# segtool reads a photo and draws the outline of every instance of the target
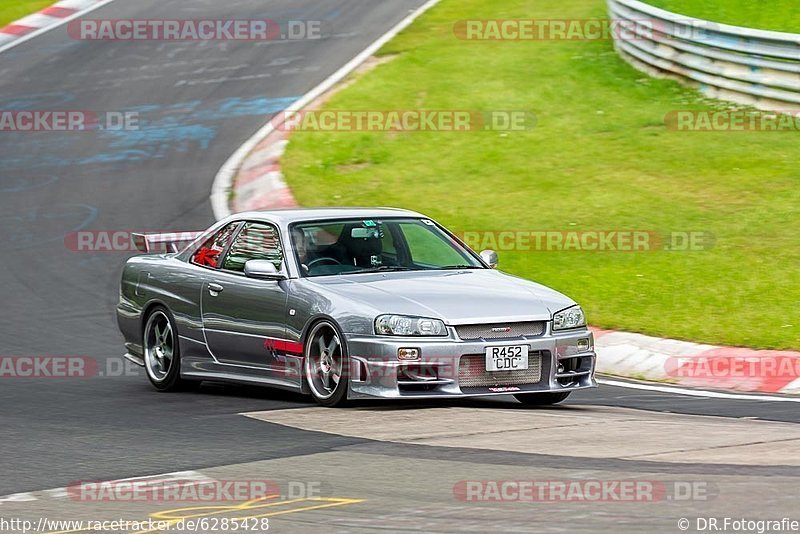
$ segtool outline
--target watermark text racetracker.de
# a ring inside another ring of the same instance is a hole
[[[705,251],[714,247],[716,240],[715,235],[707,231],[687,230],[662,232],[626,229],[606,230],[509,230],[473,230],[457,231],[456,235],[467,245],[476,250],[490,249],[500,251],[544,251],[555,252],[566,251],[621,252],[680,251]],[[137,235],[142,233],[142,229],[132,230],[83,230],[71,232],[64,236],[64,247],[74,252],[92,253],[107,252],[136,252],[140,250]],[[197,238],[197,233],[192,231],[166,231],[158,232],[162,237],[162,245],[154,245],[154,252],[167,252],[165,242],[175,242],[182,246],[188,245]]]
[[[496,110],[490,111],[441,109],[437,110],[426,109],[362,110],[341,110],[330,110],[285,111],[277,114],[271,122],[275,129],[282,131],[321,132],[459,132],[494,131],[508,132],[532,130],[536,125],[536,117],[532,112],[521,110]]]
[[[257,479],[249,480],[219,480],[207,478],[174,478],[149,480],[145,478],[110,481],[79,481],[69,484],[66,489],[68,495],[71,500],[79,502],[146,502],[169,503],[212,503],[245,502],[263,499],[290,500],[319,498],[332,492],[332,486],[321,481],[278,481]]]
[[[127,230],[115,229],[113,230],[83,230],[71,232],[64,236],[64,244],[67,249],[76,252],[92,253],[97,252],[136,252],[140,250],[142,230]],[[184,246],[189,244],[197,238],[197,232],[191,231],[165,231],[148,233],[159,233],[163,242],[151,245],[151,252],[168,252],[166,242],[176,243]]]
[[[581,41],[608,40],[637,41],[641,40],[656,41],[669,41],[673,39],[690,39],[695,41],[708,39],[709,33],[720,26],[716,23],[693,19],[678,19],[668,24],[661,20],[644,18],[628,19],[596,19],[470,19],[457,21],[453,27],[453,33],[457,39],[468,41]]]
[[[42,355],[12,356],[0,356],[0,380],[7,379],[83,379],[98,377],[141,376],[143,372],[140,367],[124,358],[116,356],[101,359],[80,355]]]
[[[800,110],[793,110],[771,111],[749,110],[674,110],[667,113],[664,118],[665,126],[670,130],[681,132],[764,132],[768,133],[785,132],[800,132]]]
[[[467,245],[474,250],[519,251],[526,252],[609,252],[704,251],[712,249],[717,239],[711,232],[690,230],[661,232],[645,230],[617,229],[595,230],[469,230],[454,232]]]
[[[68,23],[67,31],[70,38],[77,40],[130,41],[269,41],[314,40],[321,39],[321,20],[292,20],[280,22],[272,19],[78,19]]]
[[[554,480],[463,480],[456,483],[453,488],[454,497],[460,501],[477,503],[494,502],[534,503],[545,502],[633,502],[640,503],[674,501],[680,502],[697,501],[708,501],[718,498],[719,492],[715,484],[700,480],[657,480],[635,479],[614,480],[598,479],[570,479]]]
[[[665,361],[665,369],[667,376],[675,378],[706,379],[718,380],[735,378],[768,379],[774,377],[780,377],[786,380],[800,379],[800,358],[789,355],[772,354],[764,357],[753,355],[673,356]]]
[[[66,110],[62,109],[44,110],[24,110],[0,109],[0,132],[16,132],[20,133],[33,132],[86,132],[100,130],[119,131],[123,130],[134,131],[139,129],[139,112],[123,111],[111,111],[99,112],[83,110]]]

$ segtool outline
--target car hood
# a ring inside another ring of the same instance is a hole
[[[573,305],[574,301],[560,293],[541,285],[494,270],[482,269],[459,271],[432,271],[362,274],[324,277],[308,279],[341,297],[357,301],[365,310],[370,309],[376,314],[393,313],[438,318],[452,325],[481,323],[550,320],[553,313]]]

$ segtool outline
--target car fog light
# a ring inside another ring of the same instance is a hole
[[[416,348],[399,348],[397,355],[398,360],[415,360],[419,359],[419,350]]]
[[[577,348],[579,352],[584,352],[589,350],[590,348],[590,344],[589,339],[585,338],[583,339],[579,339],[577,342]]]

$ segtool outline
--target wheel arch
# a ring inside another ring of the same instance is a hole
[[[344,337],[344,333],[340,324],[331,316],[327,314],[318,314],[311,317],[306,323],[301,333],[300,338],[303,348],[305,358],[305,349],[307,345],[309,334],[315,326],[321,322],[326,321],[331,323],[338,329],[338,333]]]
[[[173,316],[173,320],[175,320],[174,315],[168,306],[160,300],[156,299],[147,303],[142,309],[140,320],[140,333],[143,334],[146,323],[149,316],[156,307],[163,307],[169,314]]]
[[[334,325],[341,339],[342,346],[349,359],[349,353],[343,329],[337,320],[327,314],[316,314],[309,319],[304,326],[300,336],[301,343],[303,347],[301,382],[301,394],[307,395],[311,395],[311,390],[308,384],[305,368],[306,350],[309,343],[308,337],[315,326],[322,322],[327,321]],[[350,386],[348,382],[348,391],[347,393],[348,399],[350,394]]]

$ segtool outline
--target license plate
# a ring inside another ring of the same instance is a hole
[[[528,345],[514,346],[490,347],[486,348],[485,355],[486,371],[503,371],[524,370],[528,369]]]

